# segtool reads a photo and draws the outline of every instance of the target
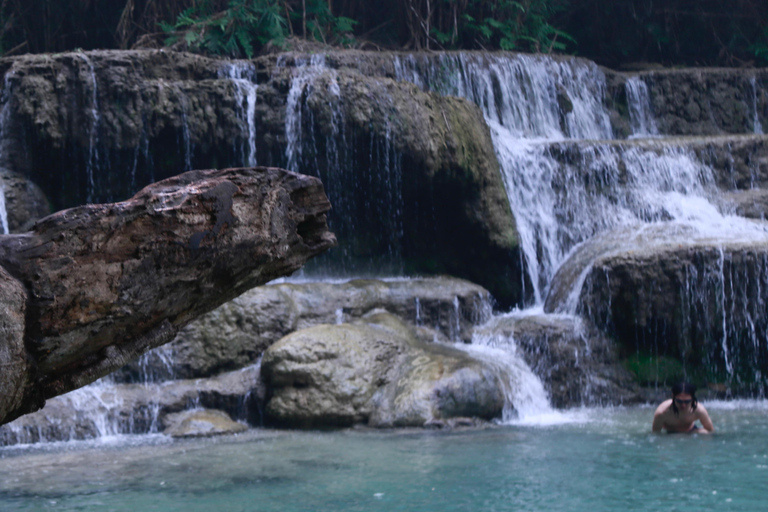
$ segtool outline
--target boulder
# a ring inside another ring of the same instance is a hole
[[[19,233],[28,231],[36,221],[50,214],[51,207],[42,190],[29,180],[15,173],[0,170],[0,187],[4,198],[8,233]],[[5,227],[0,226],[0,232]]]
[[[194,321],[180,331],[173,342],[123,369],[116,377],[123,381],[142,381],[150,374],[154,380],[207,377],[254,363],[268,347],[289,333],[316,325],[354,322],[373,309],[383,308],[419,330],[418,335],[426,341],[470,341],[473,327],[490,318],[492,300],[488,291],[477,285],[452,277],[435,277],[391,280],[358,279],[345,282],[300,282],[278,283],[255,288]]]
[[[73,390],[106,375],[150,349],[171,341],[181,327],[250,288],[295,271],[310,257],[331,247],[336,239],[328,232],[324,214],[330,207],[319,180],[277,169],[254,168],[216,171],[194,171],[151,185],[123,203],[84,206],[56,213],[36,223],[30,233],[0,237],[0,264],[17,280],[23,282],[27,297],[23,345],[19,339],[3,341],[17,359],[3,364],[25,364],[28,368],[20,407],[14,394],[0,397],[5,414],[0,419],[0,424],[42,407],[45,399]],[[25,347],[24,354],[17,354],[17,346]],[[5,317],[15,319],[18,312]]]
[[[726,386],[732,394],[752,395],[764,392],[768,384],[764,377],[768,371],[768,348],[763,341],[768,335],[768,310],[763,296],[768,279],[768,226],[764,221],[732,220],[721,227],[664,223],[634,231],[628,229],[602,234],[578,247],[562,265],[553,281],[544,310],[578,313],[590,319],[619,342],[620,356],[662,361],[667,358],[682,361],[682,375],[702,385]]]
[[[409,327],[390,314],[380,311],[369,315],[359,324],[321,325],[293,333],[276,343],[265,352],[262,369],[269,397],[266,410],[267,418],[279,425],[291,427],[347,426],[360,423],[378,427],[401,426],[424,426],[436,420],[472,416],[487,419],[500,416],[505,401],[499,381],[502,377],[466,353],[450,346],[418,341]]]

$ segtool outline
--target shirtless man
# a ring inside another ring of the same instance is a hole
[[[652,427],[653,432],[659,432],[663,429],[670,433],[691,433],[708,434],[714,432],[714,426],[704,406],[699,404],[695,396],[696,387],[691,384],[683,382],[672,386],[672,398],[665,401],[659,405],[655,412]],[[694,424],[696,420],[701,421],[701,429]]]

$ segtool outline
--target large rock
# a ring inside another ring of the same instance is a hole
[[[117,376],[120,380],[141,381],[146,374],[155,379],[207,377],[254,363],[268,347],[289,333],[320,324],[332,324],[356,321],[373,309],[383,308],[415,327],[420,327],[419,334],[428,341],[471,341],[473,327],[486,321],[491,316],[492,300],[487,290],[477,285],[452,277],[436,277],[393,280],[354,280],[346,282],[317,282],[272,284],[253,289],[194,321],[180,331],[175,340],[127,367]]]
[[[270,398],[266,410],[268,419],[280,425],[294,427],[345,426],[360,423],[376,426],[423,426],[435,420],[472,416],[487,419],[500,416],[504,403],[499,374],[464,352],[449,346],[419,342],[407,326],[391,315],[380,312],[369,315],[363,324],[320,325],[291,334],[268,349],[263,358],[262,371]]]
[[[720,227],[664,223],[634,231],[629,229],[604,233],[581,245],[561,267],[554,279],[545,307],[546,311],[568,311],[586,316],[618,340],[622,357],[638,356],[658,360],[665,358],[683,361],[682,375],[701,384],[724,386],[736,394],[763,393],[768,385],[768,349],[764,342],[768,334],[768,307],[764,297],[768,276],[768,227],[763,221],[732,221]]]
[[[28,179],[14,173],[0,170],[0,188],[3,196],[6,214],[7,227],[9,233],[21,233],[29,230],[35,222],[51,213],[51,207],[42,190]],[[6,226],[0,226],[1,232]]]
[[[542,380],[549,395],[552,405],[559,408],[601,405],[625,405],[641,401],[635,378],[625,367],[615,342],[584,319],[573,315],[514,312],[497,317],[475,330],[474,338],[476,342],[521,354],[534,373]]]
[[[177,427],[191,414],[190,409],[203,408],[220,412],[211,414],[238,419],[237,423],[226,430],[242,430],[242,421],[251,425],[262,425],[261,409],[265,396],[260,380],[260,369],[257,364],[249,367],[208,379],[179,380],[160,383],[132,384],[117,384],[106,381],[100,381],[64,395],[48,400],[44,408],[0,427],[0,445],[89,439],[117,434],[182,433]]]
[[[118,368],[148,350],[172,340],[182,326],[250,288],[293,272],[312,256],[332,246],[335,238],[327,230],[324,214],[330,207],[319,180],[277,169],[257,168],[189,172],[148,187],[123,203],[86,206],[60,212],[37,222],[30,233],[0,237],[0,264],[25,286],[27,295],[23,355],[17,355],[18,339],[5,340],[16,360],[2,361],[13,366],[23,359],[30,369],[23,392],[23,403],[19,406],[15,393],[1,398],[6,414],[0,418],[1,423],[41,407],[45,399],[80,387]]]

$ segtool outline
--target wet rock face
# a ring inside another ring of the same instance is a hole
[[[153,185],[123,203],[87,206],[59,212],[36,223],[32,232],[0,238],[0,264],[23,283],[28,294],[23,339],[7,339],[9,363],[33,360],[23,391],[23,406],[19,406],[15,393],[3,397],[4,422],[41,407],[45,399],[80,387],[116,369],[150,349],[168,342],[185,324],[252,287],[295,271],[310,257],[329,248],[336,241],[325,225],[325,213],[330,206],[317,179],[268,168],[189,172]],[[13,334],[19,331],[16,312],[6,314]],[[9,306],[21,301],[10,285]]]
[[[291,427],[344,426],[365,422],[372,426],[422,426],[434,420],[472,416],[488,419],[500,415],[504,402],[498,375],[468,354],[448,346],[419,342],[409,328],[395,317],[383,312],[370,315],[361,324],[323,325],[296,332],[284,338],[267,350],[262,361],[262,370],[270,397],[266,410],[268,420]]]
[[[447,277],[388,281],[357,280],[341,283],[325,283],[321,282],[273,284],[255,288],[194,321],[180,331],[176,338],[153,356],[131,364],[117,375],[120,380],[141,381],[143,373],[165,378],[202,378],[255,363],[268,347],[289,333],[320,324],[353,323],[375,308],[384,308],[418,329],[418,335],[426,341],[470,341],[474,326],[487,320],[491,313],[491,297],[487,290],[466,281]]]
[[[347,275],[408,274],[453,274],[487,286],[504,307],[521,301],[523,293],[517,235],[487,126],[477,106],[460,99],[424,93],[412,85],[392,80],[392,54],[330,54],[325,70],[308,72],[310,56],[290,54],[264,57],[250,62],[220,61],[189,54],[159,51],[98,51],[0,60],[9,99],[3,111],[4,134],[9,136],[3,164],[43,187],[55,210],[87,203],[115,201],[131,195],[142,186],[193,168],[218,168],[263,163],[322,177],[335,208],[328,220],[344,246],[316,264],[318,272]],[[299,112],[288,112],[291,93],[295,95]],[[296,75],[312,75],[296,86]],[[292,127],[290,117],[299,114],[300,122]]]
[[[687,378],[724,387],[731,394],[752,396],[765,392],[767,384],[764,376],[768,370],[768,350],[762,341],[768,334],[767,313],[762,295],[768,280],[768,258],[765,235],[752,229],[745,238],[738,240],[738,232],[707,239],[695,231],[677,226],[649,228],[638,244],[631,242],[620,246],[610,240],[622,237],[621,233],[609,233],[584,244],[563,265],[553,281],[552,291],[545,307],[549,312],[571,308],[590,319],[616,339],[623,357],[638,355],[642,358],[669,358],[682,361],[684,374]],[[575,285],[578,297],[562,292]]]
[[[618,73],[606,69],[609,88],[609,103],[613,102],[612,120],[617,132],[625,136],[629,134],[625,84],[629,76],[636,76],[646,84],[650,98],[650,107],[660,134],[669,135],[709,135],[755,133],[763,133],[760,129],[768,123],[768,73],[763,69],[742,70],[709,68],[664,69],[631,74]]]
[[[588,321],[575,316],[565,315],[512,315],[498,316],[475,331],[476,338],[486,338],[493,341],[493,346],[519,352],[533,371],[543,382],[554,407],[562,408],[584,406],[633,404],[641,401],[635,378],[624,367],[617,344]]]

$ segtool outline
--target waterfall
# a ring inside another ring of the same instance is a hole
[[[630,124],[632,132],[631,138],[655,136],[659,133],[651,110],[650,97],[647,86],[641,78],[637,77],[631,77],[626,80],[625,88],[630,119]]]
[[[593,64],[573,59],[554,59],[542,56],[456,54],[432,56],[397,56],[393,62],[395,78],[413,83],[425,90],[464,97],[479,105],[489,126],[519,235],[522,257],[533,288],[533,305],[539,307],[551,292],[552,281],[564,261],[585,243],[608,233],[594,244],[604,249],[607,243],[616,253],[666,243],[712,244],[712,240],[764,240],[763,226],[728,215],[732,207],[720,203],[716,166],[731,166],[731,189],[739,189],[732,172],[736,166],[731,153],[716,156],[692,147],[689,141],[661,137],[654,117],[648,87],[641,77],[628,77],[625,86],[631,133],[628,141],[614,140],[605,104],[606,82],[602,72]],[[694,311],[706,311],[710,315],[700,322],[707,328],[686,327],[708,341],[709,351],[705,356],[714,372],[724,372],[729,380],[762,379],[758,368],[768,356],[763,348],[768,333],[761,320],[763,299],[756,290],[768,284],[746,282],[747,269],[739,277],[721,247],[720,263],[711,262],[687,269],[694,277],[684,299]],[[592,277],[595,254],[578,256],[587,259],[567,283],[568,290],[554,290],[563,300],[557,311],[586,314],[579,310],[580,288]],[[754,133],[762,133],[758,112],[757,83],[752,77],[750,107]],[[766,263],[749,254],[743,256],[758,276],[766,275]],[[758,174],[750,160],[751,185],[754,189]],[[706,104],[703,110],[713,116],[712,105]],[[713,312],[708,304],[712,299],[719,305]]]
[[[258,86],[256,82],[256,68],[251,62],[230,62],[221,70],[220,74],[231,80],[235,88],[237,113],[240,121],[244,126],[244,131],[247,135],[247,153],[244,149],[240,151],[244,156],[242,165],[252,167],[257,166],[256,147],[256,140],[257,132],[255,124],[255,114]]]
[[[753,118],[753,132],[756,134],[762,134],[763,132],[762,126],[759,117],[757,97],[758,90],[755,76],[750,77],[751,94],[751,98]]]
[[[329,226],[340,242],[337,248],[308,262],[303,271],[305,275],[318,277],[339,276],[397,276],[403,273],[402,248],[404,206],[402,192],[403,185],[402,156],[393,143],[393,127],[389,118],[382,115],[380,130],[361,130],[349,125],[347,108],[338,72],[327,66],[324,55],[314,55],[308,58],[296,58],[296,67],[292,70],[291,83],[287,98],[285,126],[287,168],[293,171],[316,176],[322,180],[333,209],[328,218]],[[378,105],[391,105],[391,98],[383,96],[376,99]]]
[[[94,198],[95,190],[95,183],[94,174],[99,168],[98,135],[99,125],[101,117],[98,102],[98,88],[95,70],[93,63],[87,55],[80,53],[78,55],[82,58],[88,67],[91,90],[91,104],[90,111],[91,123],[89,133],[89,143],[88,158],[86,164],[86,171],[88,183],[87,203],[92,203]]]
[[[2,226],[3,234],[8,234],[10,233],[8,221],[8,214],[6,206],[5,185],[0,177],[0,223]]]

